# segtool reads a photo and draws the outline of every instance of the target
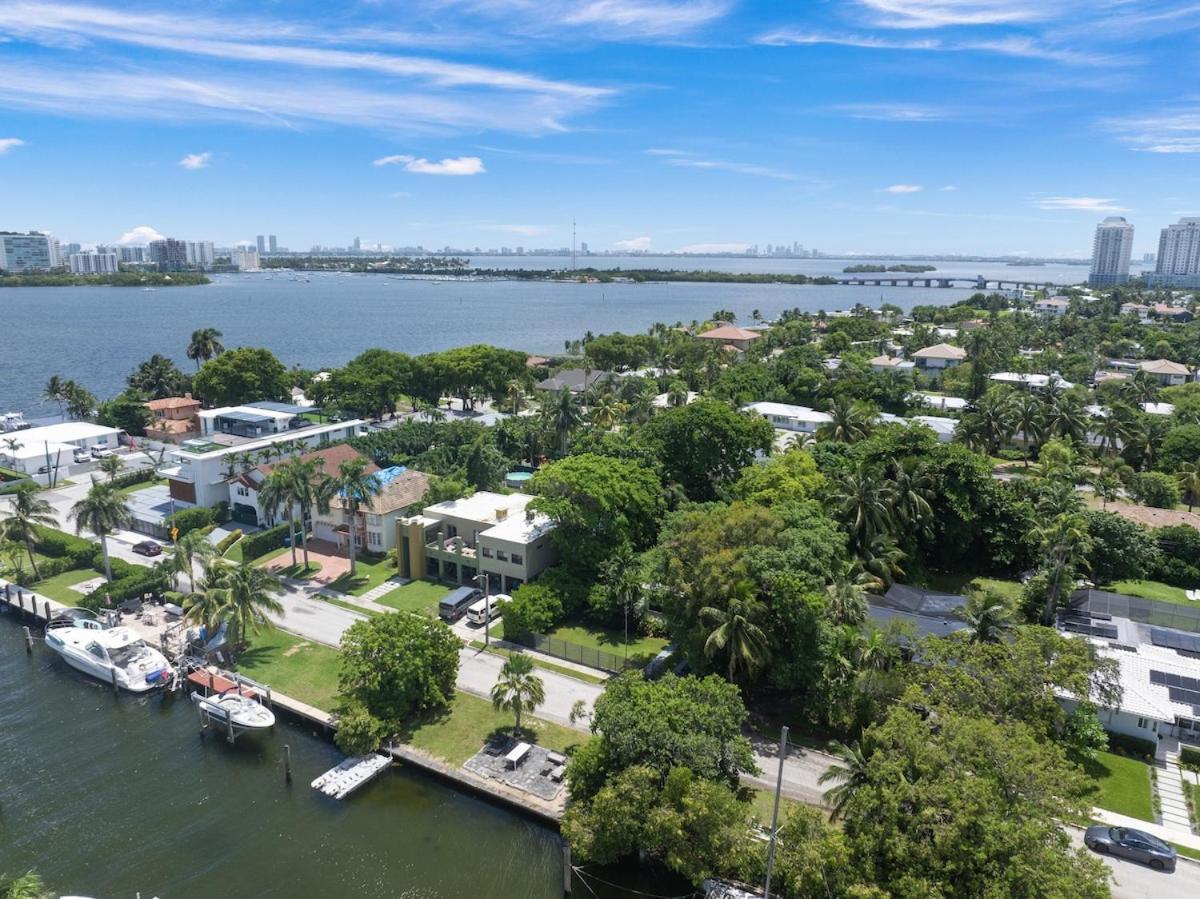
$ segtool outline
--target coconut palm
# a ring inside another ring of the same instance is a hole
[[[202,362],[207,362],[224,352],[224,347],[220,341],[222,333],[214,328],[202,328],[193,332],[186,353],[187,357],[195,361],[198,370]]]
[[[112,583],[112,573],[107,544],[108,536],[121,528],[128,527],[131,522],[131,516],[124,503],[124,499],[111,484],[100,483],[93,478],[93,484],[87,494],[72,507],[68,516],[76,522],[76,532],[80,533],[86,529],[96,535],[100,540],[107,582]]]
[[[1111,410],[1106,413],[1096,417],[1094,428],[1096,434],[1101,440],[1101,449],[1104,455],[1111,455],[1119,449],[1128,435],[1127,424],[1123,417]]]
[[[1176,476],[1181,490],[1185,497],[1190,513],[1195,504],[1200,501],[1200,463],[1190,462],[1180,463]]]
[[[560,455],[567,456],[569,435],[582,422],[582,416],[578,402],[568,389],[564,388],[549,401],[546,412],[558,438]]]
[[[171,561],[171,567],[175,577],[186,573],[189,579],[190,593],[196,593],[194,566],[197,562],[205,563],[216,555],[216,549],[201,529],[193,529],[182,536],[176,541]]]
[[[497,711],[506,710],[515,713],[515,724],[514,731],[520,731],[522,714],[526,711],[532,712],[545,702],[544,684],[541,678],[533,674],[534,666],[532,661],[528,656],[521,654],[513,654],[507,658],[502,668],[497,681],[491,691],[492,704]]]
[[[1084,401],[1077,394],[1063,394],[1053,398],[1049,404],[1046,419],[1047,432],[1051,435],[1060,437],[1074,444],[1080,444],[1085,440],[1091,421]]]
[[[1040,442],[1043,436],[1044,404],[1028,392],[1024,392],[1014,403],[1012,411],[1012,424],[1015,432],[1021,433],[1024,467],[1028,468],[1030,442]]]
[[[290,476],[289,489],[292,500],[301,510],[301,525],[299,530],[305,570],[309,569],[309,558],[307,542],[307,527],[303,517],[315,507],[321,512],[328,512],[327,499],[322,497],[319,487],[320,471],[324,460],[295,458],[287,465]]]
[[[863,583],[869,585],[869,589],[880,591],[886,590],[895,581],[905,575],[904,563],[906,555],[892,534],[877,534],[865,543],[859,546],[855,564],[859,572],[864,576]]]
[[[595,401],[590,412],[590,418],[593,425],[602,430],[611,430],[621,420],[623,411],[621,405],[611,393],[604,393]]]
[[[110,483],[114,481],[118,473],[124,468],[125,464],[124,460],[119,456],[113,454],[102,458],[97,467],[108,476]]]
[[[700,609],[699,616],[701,622],[711,629],[704,643],[704,653],[710,659],[724,654],[727,661],[727,673],[731,681],[736,680],[740,671],[752,677],[766,664],[771,655],[770,640],[757,622],[765,615],[765,606],[755,597],[753,584],[745,580],[735,586],[725,608],[707,606]]]
[[[1010,439],[1015,429],[1014,425],[1015,415],[1013,394],[1005,390],[992,390],[982,395],[975,404],[973,410],[964,417],[964,428],[969,437],[969,442],[988,454],[993,454]]]
[[[47,401],[56,403],[60,409],[60,415],[63,415],[67,391],[67,382],[57,375],[53,375],[49,379],[43,391],[42,396]]]
[[[845,397],[837,397],[831,403],[827,413],[831,420],[821,425],[817,432],[819,439],[852,443],[864,438],[870,433],[871,421],[868,411],[864,405],[856,403]]]
[[[39,874],[31,870],[19,876],[0,875],[0,899],[52,899],[56,894],[46,888],[43,880]]]
[[[841,764],[832,766],[820,775],[818,783],[823,784],[833,782],[837,784],[824,793],[825,804],[831,808],[831,819],[835,820],[842,815],[847,806],[861,788],[865,787],[869,782],[869,760],[860,743],[847,744],[839,742],[832,742],[829,747],[829,752],[840,760]]]
[[[347,525],[347,539],[350,564],[350,575],[352,579],[357,576],[355,536],[359,511],[363,508],[370,509],[381,488],[379,481],[374,475],[367,472],[367,459],[355,458],[341,463],[336,474],[326,477],[320,489],[328,498],[339,496]]]
[[[58,528],[57,516],[49,503],[37,496],[37,487],[31,483],[19,488],[14,495],[8,515],[0,521],[0,538],[24,544],[32,569],[35,580],[40,578],[33,546],[37,543],[39,527]]]
[[[1042,623],[1049,626],[1053,621],[1059,598],[1073,586],[1079,571],[1088,569],[1087,556],[1091,546],[1086,518],[1077,514],[1065,514],[1059,516],[1037,532],[1037,539],[1041,549],[1042,560],[1041,571],[1046,577],[1046,595],[1042,618]]]
[[[525,405],[526,396],[524,384],[519,379],[513,379],[508,381],[505,387],[505,395],[508,402],[511,407],[513,415],[517,415]]]
[[[678,407],[687,404],[689,391],[686,382],[676,379],[669,383],[667,391],[667,405],[671,407]]]
[[[1004,639],[1015,627],[1011,606],[1000,596],[992,590],[973,593],[969,598],[962,612],[963,619],[967,623],[971,642],[978,643],[997,643]]]
[[[1128,401],[1136,405],[1153,402],[1158,394],[1160,386],[1157,380],[1147,372],[1139,370],[1121,386],[1121,390]]]
[[[15,462],[15,454],[17,450],[21,449],[24,445],[20,439],[12,436],[7,436],[0,440],[3,444],[5,448],[7,456],[11,462]]]
[[[894,461],[889,467],[889,495],[897,520],[908,527],[927,530],[933,518],[932,502],[936,497],[931,478],[925,466],[915,459],[910,458],[902,461]]]
[[[268,621],[267,614],[281,614],[284,608],[271,594],[283,592],[283,587],[278,578],[265,568],[254,565],[252,561],[244,561],[236,565],[219,564],[216,568],[209,591],[217,593],[216,601],[220,603],[222,617],[228,620],[236,642],[242,642],[247,634],[256,632]]]
[[[858,578],[843,577],[838,579],[827,588],[826,614],[833,623],[839,625],[859,626],[866,620],[868,605],[865,591]]]
[[[272,520],[282,506],[288,525],[288,533],[294,539],[289,539],[293,568],[297,563],[297,553],[295,536],[295,499],[293,487],[293,474],[289,463],[281,463],[273,468],[258,487],[258,498],[260,506]]]
[[[880,534],[890,532],[894,524],[892,505],[880,479],[870,469],[860,467],[838,481],[827,500],[857,545],[865,545]]]

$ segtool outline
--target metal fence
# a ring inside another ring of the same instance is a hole
[[[1200,607],[1190,607],[1098,590],[1081,590],[1074,594],[1071,601],[1071,607],[1085,610],[1093,615],[1097,613],[1124,618],[1150,625],[1200,633]]]
[[[623,654],[617,654],[555,638],[540,634],[527,633],[518,636],[515,641],[539,652],[590,667],[618,674],[626,669],[639,667],[639,662],[633,659],[626,660]]]

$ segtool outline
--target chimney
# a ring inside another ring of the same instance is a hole
[[[508,512],[507,508],[497,508],[495,511],[495,517],[498,522],[506,520]]]
[[[184,398],[189,400],[193,399],[192,393],[189,391],[190,392],[185,392],[184,397]]]

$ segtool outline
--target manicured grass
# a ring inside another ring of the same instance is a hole
[[[70,588],[74,585],[100,576],[96,571],[89,569],[69,571],[43,580],[33,585],[30,589],[49,598],[70,606],[76,606],[85,594]]]
[[[1200,861],[1200,850],[1174,843],[1170,843],[1176,850],[1178,855],[1188,857]]]
[[[547,636],[590,648],[593,648],[623,657],[625,650],[623,629],[602,628],[585,623],[570,625],[562,625],[549,632]],[[665,638],[637,636],[631,633],[628,648],[630,662],[637,664],[646,664],[669,643]]]
[[[1110,589],[1114,592],[1141,597],[1152,600],[1200,608],[1200,604],[1187,599],[1183,588],[1172,586],[1161,582],[1145,580],[1129,580],[1116,582],[1106,589]]]
[[[121,495],[128,495],[146,489],[157,486],[165,485],[167,482],[165,478],[159,478],[150,481],[146,481],[128,485],[122,488],[118,488],[117,493]]]
[[[540,659],[534,659],[534,666],[540,668],[589,683],[600,684],[605,683],[609,678],[578,671],[568,667],[544,661]],[[495,646],[485,647],[484,641],[474,640],[467,645],[471,648],[483,650],[492,654],[507,658],[515,654],[513,651]]]
[[[772,820],[774,801],[774,791],[754,788],[751,798],[752,813],[758,820],[762,827],[769,829]],[[791,809],[803,805],[803,803],[781,795],[779,805],[778,822],[780,826],[784,824]]]
[[[250,647],[237,658],[237,671],[284,694],[326,711],[332,710],[337,691],[339,661],[337,650],[268,626],[250,638]]]
[[[285,546],[274,549],[254,559],[253,561],[255,565],[262,566],[282,556],[290,553],[290,547]],[[302,565],[302,553],[298,547],[297,552],[297,559]],[[239,540],[234,546],[241,547],[243,541]],[[239,554],[244,556],[244,552]]]
[[[243,548],[243,541],[239,539],[233,545],[228,548],[224,554],[224,558],[236,563],[240,563],[244,561]]]
[[[1094,760],[1076,759],[1082,766],[1086,774],[1095,781],[1101,791],[1093,801],[1096,806],[1121,814],[1147,821],[1154,821],[1149,767],[1145,762],[1101,751]]]
[[[449,709],[429,715],[400,735],[403,741],[416,748],[423,750],[456,766],[460,766],[479,751],[492,735],[498,732],[511,733],[515,719],[509,712],[495,712],[490,702],[469,694],[457,692]],[[567,752],[591,739],[589,734],[525,715],[522,719],[521,738],[552,750]]]
[[[432,581],[424,580],[416,580],[392,590],[374,601],[400,611],[414,612],[437,618],[439,601],[449,592],[447,588]]]
[[[1200,826],[1200,785],[1196,785],[1184,780],[1182,785],[1186,796],[1190,801],[1190,816],[1194,827]]]
[[[374,617],[391,613],[364,608],[352,603],[330,597],[320,594],[316,594],[313,598],[339,607],[367,617]]]
[[[378,586],[397,573],[393,556],[388,555],[381,557],[359,557],[357,561],[357,575],[352,579],[348,572],[327,585],[334,590],[359,596]]]
[[[965,572],[934,572],[928,576],[928,588],[955,594],[965,594],[971,591],[993,591],[1011,602],[1019,600],[1023,585],[1017,581],[988,577]]]

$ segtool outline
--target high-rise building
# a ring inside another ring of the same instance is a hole
[[[196,242],[188,241],[186,245],[186,257],[188,265],[192,266],[201,270],[209,270],[214,266],[215,256],[213,242],[203,241]]]
[[[157,266],[159,272],[181,271],[188,267],[187,245],[185,241],[169,238],[153,241],[148,245],[148,260]]]
[[[359,252],[361,249],[361,239],[357,236],[353,238],[352,248],[354,252]]]
[[[1129,278],[1129,269],[1134,229],[1123,217],[1111,216],[1105,219],[1097,226],[1094,239],[1091,270],[1088,284],[1093,287],[1104,287],[1126,283]]]
[[[47,271],[55,267],[54,250],[49,236],[38,232],[29,232],[24,234],[16,232],[0,232],[0,272],[17,273],[40,271]]]
[[[256,249],[248,247],[241,247],[233,253],[233,262],[240,271],[256,271],[260,270],[260,259],[259,254]]]
[[[70,272],[78,274],[111,274],[119,271],[118,256],[114,253],[103,253],[93,252],[87,253],[77,252],[70,255],[69,260]]]
[[[257,251],[260,255],[266,252],[265,236],[261,235],[256,235],[256,243]]]
[[[272,234],[268,236],[268,246],[270,254],[274,254],[278,252],[278,248],[276,235]]]
[[[1151,284],[1158,286],[1189,288],[1200,287],[1200,217],[1184,217],[1176,224],[1170,225],[1161,232],[1155,274],[1149,278]]]
[[[1144,265],[1155,265],[1157,256],[1156,253],[1144,253],[1143,256],[1143,261],[1142,259]]]
[[[120,262],[127,263],[142,263],[146,261],[146,248],[139,246],[123,246],[119,248],[119,256]]]

